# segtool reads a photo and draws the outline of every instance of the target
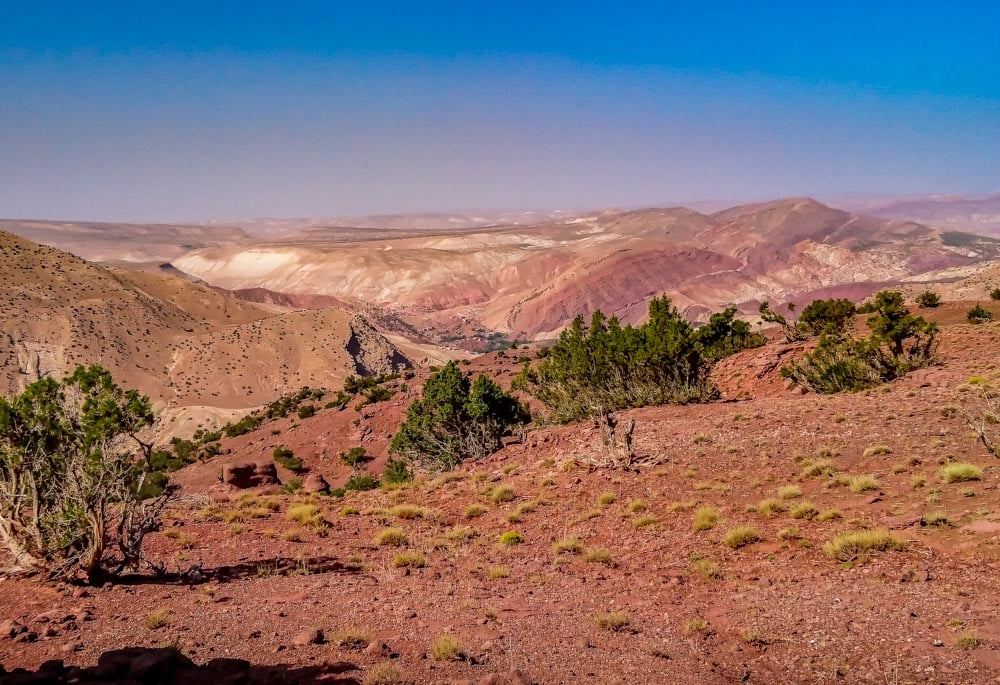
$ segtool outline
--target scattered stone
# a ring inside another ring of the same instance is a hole
[[[296,646],[305,646],[317,644],[321,644],[325,641],[325,637],[322,631],[318,629],[308,629],[297,634],[293,639],[292,643]]]
[[[5,638],[9,639],[14,638],[27,631],[27,627],[15,620],[8,619],[0,623],[0,638]]]
[[[367,655],[385,657],[392,657],[394,653],[387,643],[376,640],[370,642],[364,650]]]

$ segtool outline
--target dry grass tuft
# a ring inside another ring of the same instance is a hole
[[[375,543],[380,546],[403,546],[407,541],[407,532],[401,528],[395,527],[386,528],[379,532],[375,539]]]
[[[723,539],[724,544],[733,549],[739,549],[743,547],[761,541],[760,533],[754,528],[750,526],[742,526],[730,530],[726,533]]]
[[[878,529],[840,533],[824,546],[824,550],[829,557],[841,562],[851,562],[866,557],[872,552],[901,550],[904,546],[902,541],[886,529]]]
[[[693,521],[693,529],[696,531],[710,530],[717,524],[720,518],[719,512],[713,507],[705,506],[699,508],[695,513]]]
[[[615,612],[610,612],[595,614],[592,618],[593,623],[600,629],[615,632],[622,632],[628,629],[631,623],[631,618],[629,614],[625,612],[617,611]]]

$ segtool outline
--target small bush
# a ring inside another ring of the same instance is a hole
[[[631,618],[629,614],[625,612],[618,611],[616,612],[610,612],[595,614],[592,618],[593,623],[600,629],[615,632],[622,632],[628,629],[631,623]]]
[[[785,504],[780,500],[772,498],[768,498],[760,501],[754,506],[754,511],[764,517],[769,518],[778,513],[784,512],[787,508]]]
[[[860,493],[872,490],[878,490],[880,486],[876,478],[871,475],[860,475],[850,477],[847,484],[850,491],[856,493]]]
[[[359,650],[363,649],[369,645],[371,641],[371,637],[368,631],[355,627],[345,627],[337,630],[329,639],[329,642],[339,648],[349,650]]]
[[[609,492],[605,492],[600,494],[597,500],[597,505],[603,508],[608,506],[616,501],[616,497],[615,493]]]
[[[875,551],[891,551],[903,549],[902,541],[885,529],[841,533],[824,546],[825,553],[832,558],[841,562],[851,562],[862,558]]]
[[[409,504],[400,504],[390,508],[388,512],[390,516],[404,520],[408,520],[423,517],[425,513],[424,509],[418,506]]]
[[[639,513],[646,511],[647,507],[646,502],[642,499],[633,499],[628,503],[627,507],[627,511],[634,514]]]
[[[316,411],[316,407],[311,404],[306,404],[299,407],[297,413],[299,419],[306,419],[311,417],[315,415]]]
[[[779,539],[784,541],[799,540],[802,536],[801,532],[798,528],[792,527],[783,528],[779,533]]]
[[[508,578],[511,574],[510,568],[502,565],[496,565],[498,566],[493,566],[487,570],[487,577],[491,580],[496,580]]]
[[[943,482],[947,483],[951,483],[980,480],[982,476],[982,469],[974,465],[967,463],[956,462],[943,467],[940,472],[940,476]]]
[[[839,510],[835,509],[832,509],[821,512],[818,517],[817,515],[816,521],[821,522],[825,522],[833,520],[842,518],[843,516]]]
[[[407,536],[406,531],[401,528],[395,527],[388,527],[379,532],[375,539],[376,544],[380,546],[403,546],[407,541]]]
[[[805,479],[814,478],[826,475],[831,475],[834,471],[833,463],[828,459],[820,459],[818,460],[807,460],[802,463],[803,468],[800,474],[800,478]]]
[[[587,549],[584,553],[584,559],[588,562],[595,563],[599,563],[607,565],[611,565],[614,559],[613,554],[609,549],[601,547],[602,548],[593,548]]]
[[[353,468],[362,463],[373,460],[373,458],[364,447],[359,446],[351,448],[345,452],[341,452],[337,455],[345,464]]]
[[[802,491],[800,487],[794,485],[790,485],[779,488],[777,492],[778,497],[782,499],[793,499],[802,496]]]
[[[710,625],[708,621],[700,617],[695,617],[685,622],[685,632],[691,634],[710,632]]]
[[[924,514],[921,518],[921,525],[926,526],[948,527],[952,524],[948,517],[944,512],[935,512],[933,513]]]
[[[464,510],[463,514],[466,519],[476,518],[483,515],[486,511],[485,507],[479,504],[470,504]]]
[[[552,549],[555,554],[561,554],[565,553],[574,554],[579,554],[583,548],[582,542],[579,538],[574,536],[560,539],[553,543]]]
[[[695,512],[693,522],[693,527],[695,531],[702,531],[712,529],[719,520],[720,516],[718,511],[712,507],[706,506],[700,508]]]
[[[170,611],[166,609],[158,609],[148,614],[143,621],[143,625],[150,630],[154,630],[166,627],[170,625],[170,620],[172,615]]]
[[[426,560],[423,554],[415,551],[399,553],[393,560],[393,565],[398,568],[404,567],[411,568],[423,568],[426,564]]]
[[[916,303],[921,308],[935,308],[940,305],[941,299],[939,295],[929,290],[924,290],[916,296]]]
[[[432,658],[437,661],[442,661],[459,660],[464,658],[464,650],[460,641],[452,635],[442,634],[435,638],[431,643],[430,652]]]
[[[348,491],[365,491],[377,489],[379,486],[379,482],[377,478],[373,476],[365,474],[352,474],[345,483],[344,489]]]
[[[692,562],[692,566],[694,570],[707,580],[715,580],[722,577],[721,571],[719,566],[717,563],[707,559],[698,559]]]
[[[398,485],[407,483],[413,480],[413,474],[404,460],[391,458],[387,462],[382,474],[382,481],[387,484],[392,485]]]
[[[982,645],[983,640],[974,633],[970,631],[966,631],[959,635],[956,641],[956,646],[962,649],[967,650],[974,649]]]
[[[523,536],[515,531],[506,531],[499,536],[499,543],[505,546],[511,546],[521,544],[524,540]]]
[[[396,665],[390,661],[382,661],[368,669],[365,673],[362,681],[362,685],[403,685],[404,681],[403,675]]]
[[[980,305],[977,305],[967,312],[967,318],[968,322],[975,325],[989,322],[993,320],[993,316],[991,312]]]
[[[886,445],[875,445],[865,449],[863,455],[866,459],[875,456],[880,456],[892,454],[892,449]]]
[[[804,502],[792,508],[791,513],[792,518],[811,520],[816,518],[820,513],[818,508],[813,504],[808,502]]]
[[[755,528],[748,526],[743,526],[729,530],[725,535],[723,539],[724,544],[732,549],[739,549],[743,547],[761,541],[760,533]]]
[[[510,486],[504,485],[497,485],[490,493],[489,498],[495,503],[499,503],[511,501],[515,499],[516,495],[514,491]]]
[[[321,527],[325,524],[320,508],[312,504],[292,504],[286,513],[286,518],[302,525],[316,528]]]
[[[653,525],[657,523],[657,519],[652,516],[643,516],[636,520],[635,520],[633,525],[637,528],[641,528],[646,527]]]
[[[272,454],[274,461],[294,472],[297,473],[303,470],[303,463],[301,459],[295,458],[292,450],[284,447],[276,447]]]

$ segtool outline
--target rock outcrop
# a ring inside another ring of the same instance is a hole
[[[280,484],[274,462],[237,462],[228,464],[223,467],[222,480],[224,485],[239,489],[243,489],[267,486]]]
[[[375,329],[367,319],[357,314],[350,322],[351,335],[346,344],[346,349],[354,360],[357,374],[363,376],[374,376],[394,373],[412,367],[413,363],[385,337]]]

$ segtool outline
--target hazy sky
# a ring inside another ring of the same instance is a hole
[[[927,192],[992,192],[1000,189],[1000,2],[585,2],[206,2],[0,2],[0,217],[111,220],[172,220],[272,216],[323,216],[398,211],[625,206],[720,198]]]

